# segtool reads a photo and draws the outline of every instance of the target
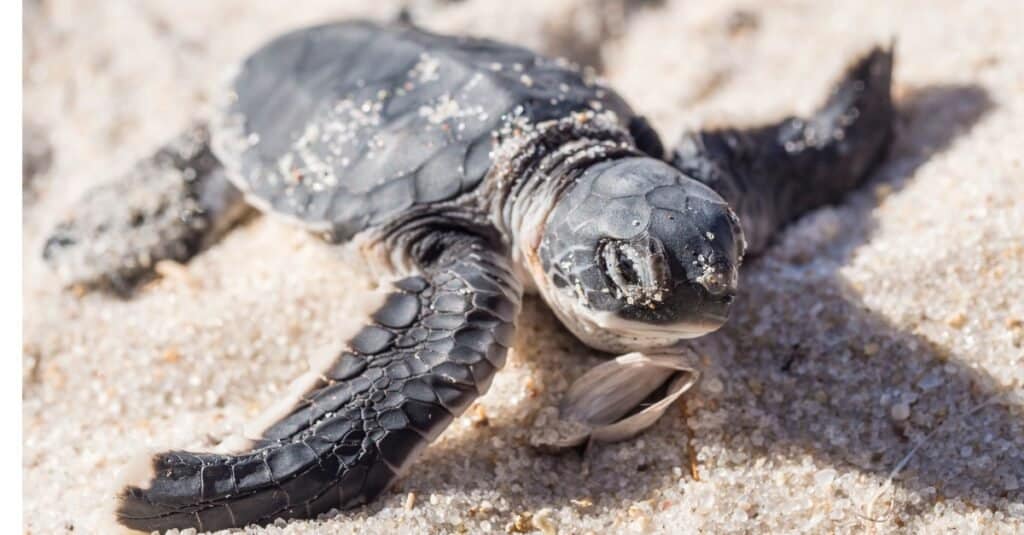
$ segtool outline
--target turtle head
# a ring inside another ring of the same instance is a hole
[[[561,195],[545,221],[537,252],[533,276],[542,294],[570,330],[589,345],[608,351],[634,351],[667,347],[682,339],[696,337],[715,330],[725,323],[737,286],[737,272],[745,247],[740,225],[732,210],[717,193],[658,159],[637,157],[608,161],[591,166]]]

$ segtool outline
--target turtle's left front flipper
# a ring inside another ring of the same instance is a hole
[[[117,518],[125,526],[146,531],[191,527],[203,531],[266,523],[278,518],[311,517],[335,507],[346,508],[370,501],[387,487],[431,440],[488,388],[495,372],[504,364],[520,306],[522,288],[503,255],[492,250],[485,241],[449,231],[424,232],[411,247],[419,273],[396,282],[386,301],[333,361],[299,379],[298,399],[253,441],[235,440],[232,454],[171,452],[154,457],[148,482],[122,490]]]
[[[723,196],[738,215],[751,253],[762,251],[779,227],[814,208],[835,202],[864,181],[884,155],[891,138],[894,115],[891,95],[892,49],[875,48],[849,68],[823,107],[810,118],[788,118],[777,124],[744,130],[724,129],[686,134],[671,156],[672,163],[686,174],[706,184]]]

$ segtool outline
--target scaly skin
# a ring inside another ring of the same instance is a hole
[[[448,234],[441,251],[418,251],[440,256],[417,260],[421,273],[398,281],[384,305],[373,314],[373,322],[357,334],[288,415],[268,428],[250,450],[233,454],[169,452],[153,459],[154,478],[147,488],[128,487],[122,495],[117,520],[129,527],[146,531],[190,527],[209,531],[270,522],[276,518],[311,517],[335,507],[348,508],[372,500],[478,396],[487,391],[494,373],[503,366],[512,339],[522,291],[505,258],[484,242],[468,235]]]
[[[388,27],[359,22],[327,25],[289,33],[256,52],[242,65],[225,108],[212,121],[214,150],[204,140],[186,151],[176,142],[139,164],[127,178],[89,193],[72,217],[58,227],[43,253],[70,282],[136,281],[161,257],[185,262],[236,216],[240,198],[337,243],[353,240],[374,250],[371,261],[405,276],[357,335],[347,341],[339,334],[337,358],[305,374],[288,411],[268,417],[252,442],[241,438],[212,453],[170,452],[154,457],[150,478],[123,490],[117,518],[126,526],[147,531],[172,528],[223,529],[351,507],[375,498],[476,397],[487,389],[510,344],[524,283],[538,290],[564,324],[588,345],[608,352],[659,349],[718,328],[726,319],[746,245],[759,252],[784,223],[858,186],[882,155],[891,132],[891,53],[876,50],[851,69],[823,110],[813,117],[747,131],[727,130],[691,134],[666,163],[659,136],[616,95],[569,65],[493,41],[438,36],[408,26]]]
[[[809,119],[788,118],[777,124],[744,130],[731,129],[697,132],[685,135],[672,155],[672,163],[688,175],[703,182],[724,197],[739,215],[751,254],[763,251],[782,226],[803,214],[820,206],[837,202],[847,193],[861,184],[884,156],[892,134],[893,105],[890,92],[893,62],[893,51],[875,48],[849,68],[821,110]]]

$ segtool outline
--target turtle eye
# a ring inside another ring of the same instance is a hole
[[[643,304],[648,305],[661,300],[664,293],[664,284],[666,273],[664,247],[658,239],[648,237],[637,240],[608,240],[599,245],[598,255],[604,273],[616,293],[617,298],[626,300],[627,304]]]

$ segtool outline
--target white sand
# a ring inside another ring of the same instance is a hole
[[[527,446],[531,425],[599,355],[573,340],[537,300],[528,300],[516,349],[488,395],[440,439],[395,489],[367,508],[316,521],[299,521],[245,530],[252,533],[471,533],[514,530],[575,533],[660,532],[1017,532],[1024,530],[1024,347],[1024,51],[1019,28],[1024,6],[1014,1],[818,2],[681,2],[670,5],[609,0],[600,15],[581,0],[516,2],[519,7],[471,0],[448,5],[414,2],[414,15],[428,28],[482,33],[603,64],[603,72],[672,142],[684,127],[727,122],[753,122],[813,108],[846,60],[875,41],[898,35],[897,95],[902,109],[894,152],[874,182],[841,206],[820,210],[790,229],[767,255],[745,266],[742,295],[728,327],[696,344],[704,359],[706,379],[675,409],[636,441],[592,449],[584,465],[577,455],[547,456]],[[26,533],[96,533],[115,471],[142,449],[210,445],[268,405],[319,348],[340,342],[335,334],[370,290],[369,280],[303,232],[263,218],[246,225],[191,263],[185,274],[164,279],[131,301],[64,293],[38,257],[45,232],[84,189],[115,174],[182,126],[205,104],[226,65],[283,28],[353,14],[383,18],[395,12],[394,2],[377,1],[358,8],[333,0],[311,2],[46,0],[26,3],[25,115],[52,144],[52,165],[28,183],[24,220],[24,449]],[[745,4],[757,22],[733,14]],[[888,474],[905,463],[889,488]],[[690,451],[700,480],[691,476]]]

